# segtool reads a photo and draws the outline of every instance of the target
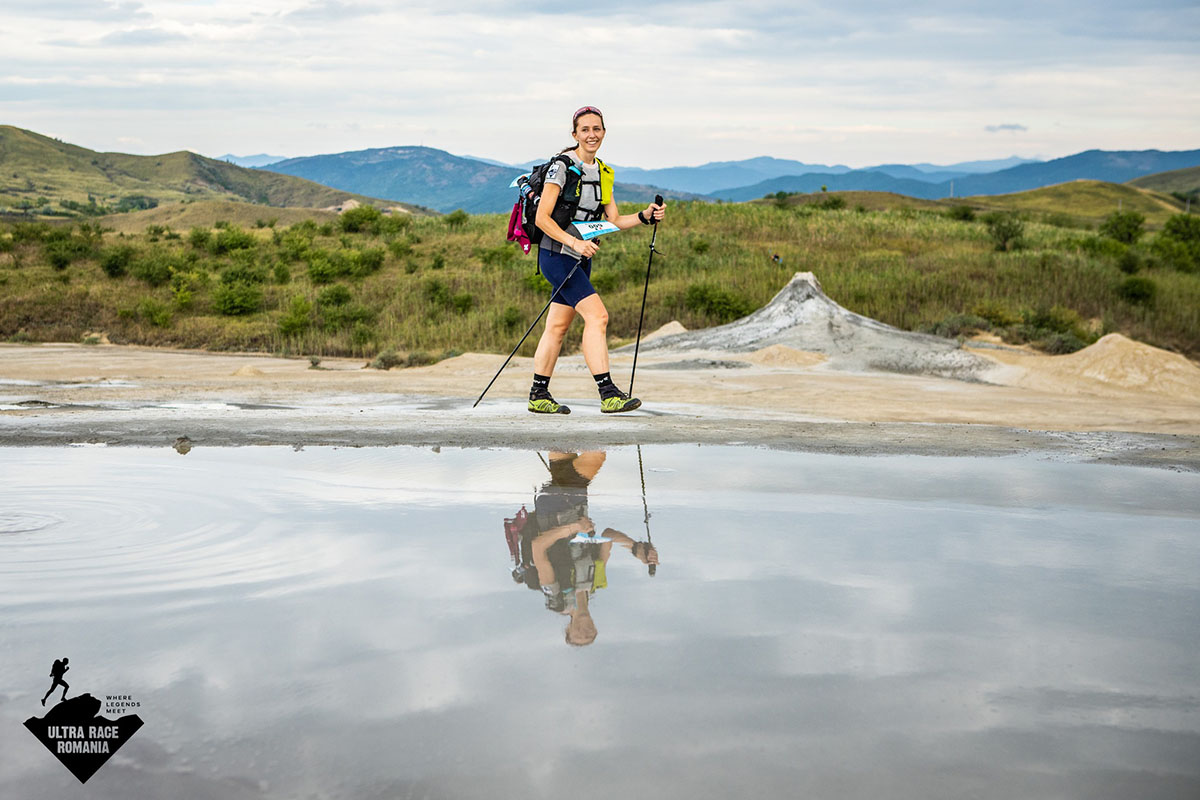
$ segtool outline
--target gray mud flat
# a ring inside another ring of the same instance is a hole
[[[1163,467],[1187,471],[1200,470],[1200,436],[1103,431],[1055,432],[972,424],[889,423],[829,421],[782,412],[733,410],[676,403],[656,403],[636,412],[618,415],[600,415],[593,399],[559,398],[576,409],[568,416],[531,415],[519,401],[489,400],[472,410],[471,399],[411,396],[343,396],[299,398],[287,406],[229,400],[222,402],[122,403],[31,407],[19,413],[0,414],[0,447],[91,445],[168,447],[184,436],[194,448],[258,445],[379,447],[400,445],[484,448],[573,449],[645,444],[735,444],[804,452],[863,455],[998,456],[1033,454],[1049,459]]]

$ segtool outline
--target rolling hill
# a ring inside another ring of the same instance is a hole
[[[525,170],[454,155],[444,151],[428,147],[400,146],[290,159],[270,165],[269,170],[301,177],[327,185],[386,198],[401,199],[447,212],[460,208],[470,213],[495,213],[509,211],[516,197],[510,183]],[[618,182],[615,189],[618,199],[624,201],[649,202],[657,193],[674,200],[705,199],[693,194],[637,184]]]
[[[1130,181],[1129,185],[1145,189],[1149,189],[1166,193],[1177,192],[1182,194],[1195,196],[1200,195],[1200,166],[1147,175]]]
[[[1183,206],[1175,198],[1158,192],[1122,184],[1085,180],[1078,180],[1017,193],[977,196],[955,199],[955,203],[969,205],[980,210],[1008,210],[1047,215],[1052,214],[1065,214],[1084,222],[1098,222],[1117,210],[1136,211],[1145,215],[1148,226],[1160,227],[1168,217],[1181,211]]]
[[[279,207],[323,208],[338,205],[349,199],[381,206],[402,205],[336,189],[291,176],[244,168],[186,151],[150,156],[97,152],[12,126],[0,126],[0,207],[37,208],[56,211],[86,208],[93,199],[98,206],[118,207],[123,199],[129,208],[183,201],[218,199],[250,202]],[[429,213],[416,206],[405,206],[410,212]]]

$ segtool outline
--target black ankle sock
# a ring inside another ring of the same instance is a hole
[[[530,399],[546,398],[550,397],[548,386],[550,380],[550,376],[539,375],[535,373],[530,391]]]
[[[602,399],[619,395],[620,391],[617,386],[613,383],[609,372],[592,375],[596,382],[600,396]]]

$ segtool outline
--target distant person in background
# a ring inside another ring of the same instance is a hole
[[[45,706],[46,700],[56,689],[60,684],[63,689],[62,700],[66,700],[66,694],[69,686],[63,679],[65,672],[69,670],[68,662],[69,658],[63,657],[62,659],[54,660],[50,674],[53,679],[52,685],[41,701],[42,705]]]
[[[782,265],[782,260],[781,256],[777,253],[772,255],[772,262],[778,265]]]

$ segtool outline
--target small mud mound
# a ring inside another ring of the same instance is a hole
[[[772,345],[782,345],[795,350],[826,355],[832,368],[857,371],[878,370],[910,374],[928,374],[971,380],[992,367],[992,363],[960,348],[957,342],[934,336],[907,332],[849,311],[836,303],[825,294],[812,272],[795,274],[789,283],[764,307],[746,317],[722,326],[661,337],[643,345],[643,350],[660,352],[694,350],[738,352],[762,350]]]
[[[687,332],[687,330],[681,323],[676,320],[672,320],[654,331],[647,334],[642,337],[642,344],[667,336]]]
[[[1105,336],[1087,348],[1068,355],[1032,359],[1020,363],[1030,372],[1030,379],[1019,381],[1023,384],[1037,384],[1039,388],[1052,388],[1046,384],[1056,383],[1060,389],[1074,388],[1082,382],[1095,381],[1112,388],[1153,392],[1182,400],[1200,400],[1200,367],[1180,355],[1128,339],[1123,335],[1114,333]]]
[[[262,370],[250,365],[245,365],[234,371],[231,375],[237,377],[257,377],[262,376],[265,374]]]

